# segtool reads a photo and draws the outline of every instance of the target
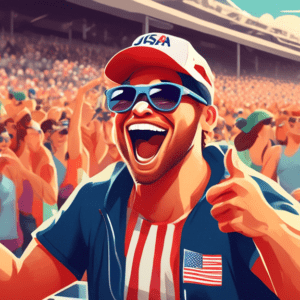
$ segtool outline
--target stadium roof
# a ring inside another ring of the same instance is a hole
[[[143,23],[146,15],[167,22],[178,25],[221,38],[276,55],[297,61],[300,61],[300,36],[299,38],[277,29],[269,27],[256,21],[255,18],[242,11],[237,7],[232,6],[232,2],[228,0],[213,1],[209,0],[168,0],[166,1],[160,0],[66,0],[69,2],[92,9],[102,11],[119,17],[137,21]]]

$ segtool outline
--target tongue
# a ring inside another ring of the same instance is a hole
[[[153,157],[158,151],[164,139],[164,136],[162,135],[154,135],[148,140],[138,139],[135,143],[136,150],[138,155],[141,157],[146,159],[149,158]]]

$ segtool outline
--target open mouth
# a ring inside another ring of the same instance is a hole
[[[148,162],[154,158],[158,152],[167,134],[167,130],[152,124],[141,123],[143,124],[135,124],[131,125],[128,129],[132,144],[133,149],[135,156],[138,161],[143,163]]]

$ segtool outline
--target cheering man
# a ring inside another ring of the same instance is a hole
[[[224,159],[225,149],[205,145],[205,134],[212,131],[216,124],[217,112],[213,104],[213,76],[207,63],[186,40],[165,34],[153,33],[138,37],[132,46],[116,54],[107,65],[105,72],[109,79],[121,85],[106,91],[108,106],[114,116],[114,139],[125,163],[113,165],[88,183],[77,188],[56,217],[45,222],[35,233],[35,238],[27,252],[18,261],[2,250],[0,254],[0,283],[1,299],[40,299],[82,277],[83,273],[87,270],[90,299],[276,299],[296,299],[300,297],[300,286],[299,282],[300,264],[299,204],[275,183],[254,171],[240,169],[230,149]]]

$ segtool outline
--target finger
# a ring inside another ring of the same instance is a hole
[[[240,178],[244,178],[245,176],[243,172],[237,166],[235,161],[234,163],[233,154],[233,149],[229,149],[225,156],[224,161],[226,168],[228,171],[230,175],[230,178],[236,177]]]
[[[237,193],[233,190],[232,186],[231,188],[229,188],[216,194],[213,195],[215,196],[210,196],[209,194],[208,201],[211,205],[216,205],[216,204],[228,201],[236,197],[237,195]]]
[[[244,209],[241,205],[242,202],[239,197],[236,197],[231,200],[227,202],[216,204],[211,210],[211,214],[218,222],[227,221],[235,218],[239,215],[244,211]]]
[[[239,232],[242,233],[243,231],[243,215],[240,215],[240,216],[230,221],[226,222],[227,221],[219,223],[219,226],[218,224],[220,231],[221,231],[225,233],[235,232]]]
[[[227,180],[210,188],[207,192],[206,197],[208,202],[213,205],[219,202],[228,200],[238,195],[244,196],[248,192],[247,191],[243,185],[245,185],[245,181],[242,179],[237,178],[237,179],[233,178],[235,179]]]

